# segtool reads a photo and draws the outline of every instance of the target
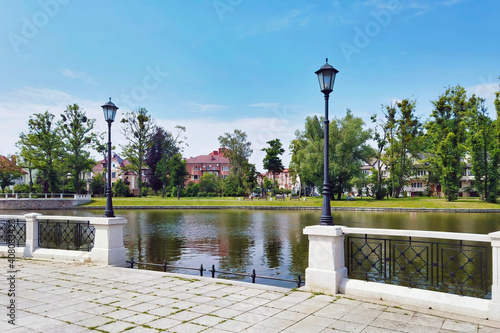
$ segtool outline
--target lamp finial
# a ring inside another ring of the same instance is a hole
[[[328,58],[326,58],[326,63],[328,63]]]

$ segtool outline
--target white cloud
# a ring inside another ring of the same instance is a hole
[[[173,120],[157,118],[156,123],[175,133],[175,125],[185,126],[188,146],[184,150],[184,157],[188,157],[206,154],[219,148],[218,137],[227,132],[232,133],[235,129],[239,129],[247,133],[248,139],[252,144],[253,153],[249,162],[256,164],[258,171],[263,171],[262,163],[265,153],[259,150],[267,146],[267,141],[277,138],[280,139],[286,151],[282,158],[284,165],[288,167],[291,157],[288,150],[289,143],[294,137],[294,130],[302,128],[305,117],[301,112],[299,107],[278,107],[273,103],[268,103],[272,110],[267,117],[230,120],[218,120],[207,117],[185,118]],[[0,147],[0,155],[15,154],[18,150],[14,144],[19,140],[19,133],[28,131],[27,122],[29,117],[35,113],[42,113],[48,110],[59,119],[61,114],[69,104],[78,103],[86,112],[88,117],[96,119],[95,128],[96,132],[107,132],[107,125],[103,119],[101,105],[106,101],[93,101],[81,99],[59,90],[25,87],[0,96],[0,112],[2,119],[0,126],[0,132],[2,136],[2,143]],[[112,140],[117,152],[121,153],[121,146],[127,142],[120,132],[120,123],[116,120],[112,127]],[[97,154],[93,152],[93,157],[98,158]],[[256,103],[263,107],[264,103]]]
[[[70,95],[62,91],[44,88],[24,87],[24,88],[11,91],[3,95],[0,95],[0,113],[2,117],[0,124],[0,132],[2,136],[2,142],[0,146],[0,155],[15,154],[18,150],[15,144],[19,139],[19,133],[28,131],[27,123],[30,116],[36,113],[42,113],[47,110],[56,116],[55,119],[59,120],[59,115],[65,110],[67,105],[76,103],[86,111],[88,117],[97,119],[95,127],[97,132],[103,132],[107,130],[107,125],[103,119],[102,110],[101,106],[103,102],[98,102],[81,99]]]
[[[83,81],[90,84],[98,85],[98,83],[87,74],[85,72],[81,72],[73,71],[68,69],[64,69],[61,73],[65,76],[70,78],[82,80]]]
[[[218,111],[226,109],[227,107],[226,105],[218,104],[203,104],[195,102],[189,102],[188,104],[187,102],[187,107],[193,110],[198,111],[204,112],[211,111]]]
[[[279,103],[254,103],[247,106],[251,107],[268,108],[277,108],[279,105]]]

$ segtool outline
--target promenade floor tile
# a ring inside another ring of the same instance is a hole
[[[11,299],[3,288],[0,294],[0,304],[3,309],[0,313],[0,332],[78,333],[83,332],[127,332],[132,333],[183,332],[256,332],[260,333],[273,332],[316,332],[320,333],[339,332],[381,333],[385,332],[432,333],[500,332],[500,322],[478,318],[462,316],[375,300],[311,294],[303,291],[216,279],[142,270],[52,261],[17,259],[16,264],[18,271],[16,277],[16,313],[15,326],[8,323],[7,306]],[[3,270],[0,279],[6,280],[6,260],[0,258]]]

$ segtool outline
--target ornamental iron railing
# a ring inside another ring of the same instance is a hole
[[[39,246],[45,248],[73,250],[87,251],[91,251],[94,245],[95,235],[95,227],[91,225],[89,221],[81,222],[68,220],[64,221],[60,220],[47,220],[43,221],[40,221],[38,230],[39,232]]]
[[[466,244],[462,241],[444,243],[424,240],[413,240],[411,236],[404,239],[396,238],[373,237],[348,236],[346,244],[346,260],[349,278],[388,283],[400,285],[482,298],[491,298],[491,281],[489,281],[488,264],[488,254],[490,248],[482,245]]]
[[[305,282],[302,280],[299,274],[297,280],[279,278],[275,277],[267,276],[257,275],[255,269],[253,269],[251,274],[247,273],[226,271],[216,270],[214,265],[212,265],[212,268],[207,270],[204,267],[202,263],[199,268],[189,267],[180,266],[167,264],[166,260],[161,264],[148,263],[136,262],[132,257],[131,260],[126,262],[130,264],[130,268],[134,268],[135,265],[141,265],[153,267],[162,268],[164,272],[176,270],[181,270],[198,271],[200,276],[204,276],[204,272],[210,272],[212,278],[227,278],[226,275],[231,275],[238,276],[244,278],[251,278],[252,283],[256,283],[256,279],[263,279],[286,282],[295,283],[299,289]],[[217,277],[216,274],[220,274]]]
[[[4,245],[5,244],[13,244],[17,246],[25,245],[26,241],[26,220],[20,219],[0,219],[0,244]]]

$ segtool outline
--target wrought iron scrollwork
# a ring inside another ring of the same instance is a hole
[[[462,241],[455,243],[446,243],[427,241],[416,241],[409,238],[405,239],[376,237],[363,236],[347,236],[347,244],[346,259],[349,277],[354,278],[433,290],[462,295],[467,295],[489,299],[491,295],[488,271],[488,257],[489,247],[481,245],[466,244]]]

